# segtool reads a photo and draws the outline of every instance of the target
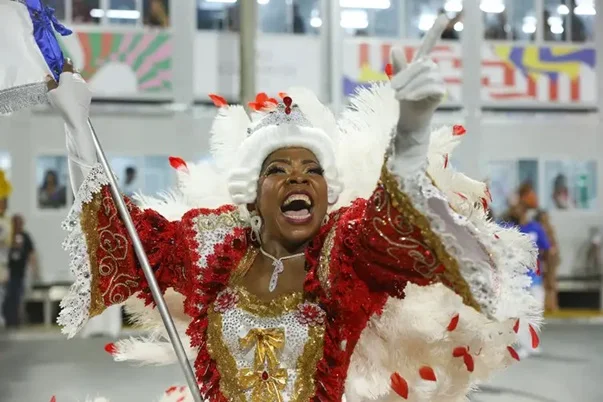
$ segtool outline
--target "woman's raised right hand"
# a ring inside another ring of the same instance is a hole
[[[50,104],[59,111],[67,124],[78,131],[87,126],[87,122],[89,115],[92,94],[86,82],[74,68],[70,61],[66,60],[58,83],[50,76],[47,77],[48,97]]]

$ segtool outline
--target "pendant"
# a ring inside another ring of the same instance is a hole
[[[277,284],[278,280],[278,276],[284,271],[284,265],[282,261],[280,260],[275,260],[272,265],[274,266],[274,270],[271,277],[269,285],[269,291],[272,292],[276,289]]]

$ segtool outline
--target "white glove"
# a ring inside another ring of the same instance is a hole
[[[442,15],[435,22],[433,26],[425,36],[413,60],[409,64],[401,48],[393,48],[391,52],[391,58],[394,75],[390,81],[400,106],[400,113],[396,131],[394,163],[398,174],[410,173],[423,165],[426,158],[430,137],[430,127],[433,114],[446,93],[446,89],[443,77],[435,63],[427,57],[435,45],[448,23],[447,17]]]
[[[58,110],[65,122],[65,126],[72,190],[76,192],[83,180],[87,175],[92,166],[97,162],[97,156],[88,125],[88,120],[92,95],[88,85],[79,74],[69,71],[65,71],[61,74],[58,86],[53,82],[49,83],[50,90],[47,95],[51,105]],[[66,68],[70,68],[66,62]]]

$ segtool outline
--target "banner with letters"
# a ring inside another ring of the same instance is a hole
[[[559,45],[538,45],[488,42],[483,45],[482,52],[481,98],[485,106],[520,107],[524,106],[561,107],[593,107],[596,103],[595,49],[590,47]],[[344,72],[343,83],[345,95],[350,95],[359,87],[367,85],[371,81],[388,79],[384,72],[385,66],[389,61],[389,53],[393,42],[376,40],[368,41],[356,39],[349,39],[344,46]],[[449,87],[447,103],[452,105],[461,104],[462,69],[463,65],[462,50],[459,42],[447,41],[437,46],[432,55],[442,70]],[[414,53],[420,42],[410,40],[395,44],[402,47],[409,57]]]

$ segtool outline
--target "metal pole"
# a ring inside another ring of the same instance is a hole
[[[459,160],[462,160],[462,170],[470,176],[478,180],[484,179],[484,170],[482,165],[485,161],[483,157],[481,125],[481,109],[482,105],[481,92],[481,70],[483,38],[484,34],[482,13],[480,9],[479,0],[463,1],[463,12],[464,28],[461,35],[461,46],[463,66],[462,71],[462,92],[461,96],[466,126],[469,138],[459,145]]]
[[[330,98],[333,111],[337,115],[341,110],[344,102],[343,85],[343,35],[341,25],[341,11],[340,2],[336,0],[331,1],[327,0],[322,0],[328,4],[326,8],[327,16],[323,22],[323,28],[327,28],[329,37],[328,46],[329,68],[330,86]]]
[[[103,150],[90,120],[88,120],[88,124],[93,142],[97,153],[98,158],[106,174],[108,179],[113,200],[122,219],[128,233],[132,241],[135,252],[148,283],[152,295],[162,319],[182,369],[184,372],[187,383],[195,402],[204,402],[203,398],[201,397],[194,372],[186,355],[184,348],[155,277],[142,244],[127,208]]]
[[[258,27],[257,20],[257,1],[253,0],[236,2],[239,9],[239,23],[240,71],[240,102],[243,104],[255,98],[256,90],[256,40]]]

